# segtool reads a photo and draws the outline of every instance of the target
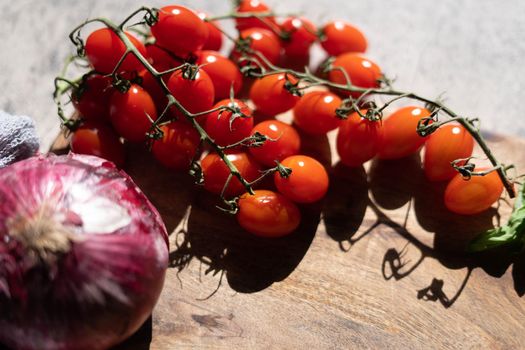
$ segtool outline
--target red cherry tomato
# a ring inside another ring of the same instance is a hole
[[[423,145],[427,138],[419,136],[417,132],[417,127],[419,120],[429,116],[430,112],[424,108],[413,106],[410,106],[399,109],[383,120],[383,132],[378,153],[378,157],[382,159],[399,159],[410,155],[418,151]]]
[[[298,57],[308,56],[310,47],[317,39],[317,28],[312,22],[305,18],[291,17],[285,20],[281,26],[281,30],[289,37],[285,40],[283,40],[283,48],[286,55],[291,56]]]
[[[258,236],[272,238],[285,236],[296,230],[300,223],[301,217],[300,211],[295,204],[285,197],[277,193],[266,190],[258,190],[252,195],[246,193],[240,197],[238,202],[239,208],[237,215],[237,219],[240,226],[248,232]]]
[[[104,121],[108,120],[109,116],[109,101],[114,90],[112,86],[110,78],[94,74],[95,75],[90,75],[84,80],[82,82],[79,88],[72,93],[72,101],[76,109],[84,119]]]
[[[358,52],[362,53],[366,52],[367,46],[367,40],[363,33],[358,29],[350,24],[343,21],[333,21],[326,24],[322,29],[322,37],[321,44],[324,50],[331,56],[338,56],[345,53],[352,52]]]
[[[231,122],[232,114],[230,111],[214,112],[207,115],[206,118],[205,129],[210,137],[220,146],[227,146],[238,142],[249,136],[253,126],[252,110],[243,102],[239,100],[232,100],[226,99],[219,102],[213,107],[214,109],[223,106],[229,106],[240,110],[247,117],[237,116]]]
[[[268,30],[260,28],[244,29],[240,34],[240,39],[249,39],[250,41],[249,47],[254,51],[259,53],[265,57],[270,63],[275,64],[279,62],[282,47],[281,46],[280,41],[276,34]],[[238,62],[241,56],[241,52],[236,48],[232,53],[233,60]],[[249,55],[257,58],[264,67],[263,62],[254,54]]]
[[[105,74],[112,73],[118,63],[126,51],[126,46],[118,36],[110,28],[101,28],[91,33],[86,40],[85,49],[88,60],[97,72]],[[126,57],[122,63],[118,72],[123,72],[138,71],[144,68],[142,64],[134,55],[130,53]],[[124,33],[132,43],[144,57],[147,57],[147,53],[143,44],[131,34]]]
[[[230,173],[229,169],[222,159],[215,153],[210,153],[201,160],[201,166],[204,178],[204,188],[211,193],[218,194],[222,192]],[[227,154],[227,159],[233,163],[244,179],[250,182],[254,181],[261,176],[261,167],[248,153],[239,152]],[[225,197],[234,197],[243,193],[247,190],[236,177],[232,177],[224,193]]]
[[[377,154],[381,138],[382,130],[382,126],[380,121],[372,121],[361,117],[356,111],[348,116],[342,123],[339,129],[337,137],[337,150],[342,163],[348,166],[354,167],[359,166],[371,159]],[[361,113],[365,114],[367,110],[362,110]]]
[[[324,197],[328,189],[329,183],[329,177],[323,165],[316,160],[310,157],[301,155],[296,155],[287,158],[282,161],[282,165],[291,169],[292,171],[291,175],[287,178],[282,177],[277,171],[274,176],[274,181],[278,191],[293,201],[299,203],[312,203],[317,201]]]
[[[336,57],[332,65],[334,67],[341,67],[346,72],[354,86],[364,88],[374,88],[379,86],[378,81],[381,78],[382,74],[380,67],[370,60],[356,53],[346,53]],[[347,83],[345,76],[341,71],[336,69],[337,70],[331,70],[328,75],[329,80],[335,83],[343,85]],[[357,97],[360,93],[353,93],[352,96]]]
[[[139,72],[139,76],[142,80],[141,85],[148,93],[152,97],[159,115],[166,107],[168,103],[168,99],[164,90],[161,86],[156,79],[148,70],[145,69]]]
[[[198,55],[197,64],[202,65],[201,69],[205,71],[210,77],[214,86],[215,96],[215,100],[221,100],[230,97],[230,92],[232,88],[235,95],[242,89],[243,77],[238,67],[229,59],[217,52],[213,51],[201,51]]]
[[[209,22],[205,21],[206,27],[207,25],[209,35],[207,40],[202,49],[207,50],[219,51],[222,47],[223,37],[221,30],[219,30],[220,26],[218,22],[216,21]],[[205,12],[198,12],[198,16],[204,21],[208,16]]]
[[[480,213],[491,207],[501,196],[503,189],[503,185],[496,171],[483,176],[474,176],[467,180],[462,177],[461,174],[457,174],[449,183],[445,191],[444,198],[446,207],[452,212],[463,215],[472,215]],[[482,171],[485,169],[476,169],[476,171]]]
[[[294,108],[293,112],[294,118],[294,122],[300,129],[309,134],[318,135],[326,134],[328,132],[335,129],[340,125],[342,120],[336,116],[336,109],[340,107],[342,103],[341,99],[333,93],[325,91],[313,91],[302,96]]]
[[[200,141],[199,133],[188,123],[177,121],[161,126],[163,133],[163,138],[159,140],[154,141],[152,148],[152,152],[155,158],[162,164],[169,169],[182,170],[187,170],[198,148]]]
[[[147,55],[150,59],[153,66],[160,72],[182,65],[183,61],[178,57],[174,54],[163,48],[155,44],[151,44],[146,46]]]
[[[119,167],[123,167],[125,160],[125,149],[118,136],[112,128],[107,124],[96,121],[89,121],[85,123],[73,133],[70,143],[71,149],[74,153],[92,155],[100,157],[110,161]]]
[[[160,9],[159,14],[158,22],[151,27],[151,31],[156,40],[157,44],[184,58],[196,51],[201,50],[208,38],[208,29],[204,21],[193,11],[185,7],[176,5],[174,6],[167,6]]]
[[[256,18],[236,18],[236,28],[240,31],[251,28],[266,28],[268,29],[276,25],[275,18],[271,16],[262,19]],[[235,11],[241,13],[245,12],[256,13],[265,13],[270,12],[270,8],[266,4],[261,1],[257,0],[241,0]]]
[[[285,84],[288,80],[292,85],[296,83],[297,79],[291,75],[282,73],[279,73],[266,76],[256,80],[250,90],[250,98],[256,107],[257,111],[266,116],[273,116],[285,112],[294,107],[300,97],[294,95],[285,88]]]
[[[460,125],[447,124],[442,126],[436,131],[429,136],[425,144],[424,168],[426,176],[430,181],[442,181],[452,179],[458,172],[451,166],[451,162],[460,159],[470,157],[472,154],[474,146],[474,139],[465,128]]]
[[[200,69],[193,80],[185,78],[183,72],[179,70],[173,73],[170,78],[167,85],[171,93],[182,105],[187,110],[191,113],[197,113],[209,110],[213,105],[215,96],[214,93],[214,86],[212,81],[208,74],[202,69]],[[175,107],[173,107],[173,113],[178,117],[184,120],[185,118],[183,114]]]
[[[281,161],[290,156],[295,155],[299,152],[301,143],[299,134],[297,132],[292,126],[282,122],[274,120],[268,120],[260,123],[255,126],[252,131],[252,135],[258,132],[261,134],[265,135],[269,138],[262,146],[256,147],[251,147],[249,150],[252,155],[257,161],[266,166],[271,167],[275,166],[277,161]]]
[[[110,102],[110,119],[117,133],[126,139],[131,142],[141,142],[146,140],[146,135],[150,130],[152,124],[150,120],[157,120],[157,111],[153,99],[143,88],[133,83],[127,92],[123,93],[119,91],[115,91],[112,96]]]

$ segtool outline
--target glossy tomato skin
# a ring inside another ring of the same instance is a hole
[[[266,190],[256,190],[253,196],[247,193],[241,196],[238,202],[239,208],[237,215],[237,219],[240,226],[248,232],[258,236],[270,238],[282,237],[291,233],[296,230],[300,223],[301,217],[300,211],[295,204],[281,194]]]
[[[239,69],[234,62],[217,52],[213,51],[203,50],[198,55],[197,63],[210,77],[214,86],[215,100],[219,101],[230,97],[230,92],[233,86],[234,95],[238,94],[242,87],[243,77]]]
[[[282,31],[287,34],[288,38],[283,41],[283,48],[286,55],[294,57],[300,57],[309,56],[309,51],[311,46],[317,39],[317,28],[312,22],[305,18],[299,17],[291,17],[286,19],[285,19],[281,26]]]
[[[252,114],[252,110],[243,102],[239,100],[234,100],[226,99],[217,103],[213,108],[214,109],[223,106],[229,106],[233,108],[238,108],[246,117],[236,117],[231,123],[232,113],[229,111],[215,112],[211,113],[206,116],[205,129],[209,136],[220,146],[227,146],[238,142],[249,136],[254,124]]]
[[[466,158],[471,156],[474,148],[474,139],[462,125],[447,124],[442,126],[428,137],[425,144],[424,168],[426,177],[431,181],[442,181],[449,180],[455,176],[457,172],[451,165],[452,162],[458,159]]]
[[[306,133],[314,135],[321,135],[335,129],[340,125],[342,121],[336,114],[336,110],[341,107],[342,101],[337,95],[327,91],[313,91],[303,95],[293,109],[294,123],[302,130]]]
[[[380,68],[377,64],[361,55],[356,53],[346,53],[337,56],[332,65],[334,67],[341,67],[348,75],[351,81],[354,86],[368,89],[369,88],[374,88],[379,86],[378,80],[383,76]],[[344,74],[339,70],[332,70],[328,73],[328,77],[331,82],[344,85],[347,83]],[[360,93],[353,93],[352,96],[357,97]],[[343,93],[343,95],[348,95],[348,93]]]
[[[210,153],[201,160],[201,166],[204,178],[204,188],[208,191],[215,194],[220,194],[230,174],[228,167],[220,157],[215,153]],[[254,181],[261,176],[261,167],[249,154],[242,152],[232,152],[227,154],[227,158],[233,163],[243,177],[249,182]],[[233,177],[230,182],[224,193],[225,197],[230,198],[240,195],[247,190],[236,177]]]
[[[155,140],[152,146],[152,152],[155,158],[163,165],[167,168],[177,170],[187,170],[197,151],[200,141],[200,135],[190,124],[178,121],[175,121],[161,127],[164,136],[159,140]]]
[[[268,29],[276,25],[275,18],[270,16],[263,20],[256,18],[236,18],[236,26],[239,31],[247,29],[256,28],[264,28]],[[249,12],[254,13],[258,12],[262,13],[269,12],[270,8],[263,2],[258,0],[241,0],[235,11],[241,13],[245,12]]]
[[[329,185],[329,177],[323,165],[316,160],[310,157],[302,155],[296,155],[287,158],[282,161],[282,165],[291,169],[292,171],[291,175],[287,178],[282,177],[278,172],[274,174],[274,182],[279,192],[291,200],[298,203],[311,203],[316,202],[325,196]]]
[[[297,131],[291,125],[275,120],[268,120],[260,123],[255,126],[252,131],[252,135],[258,132],[261,134],[265,135],[269,138],[261,147],[250,147],[249,151],[254,158],[260,163],[266,166],[271,167],[276,166],[276,161],[281,161],[291,156],[299,153],[301,145],[300,137]]]
[[[146,51],[149,58],[153,66],[160,72],[179,66],[183,64],[183,60],[178,57],[166,49],[159,46],[155,44],[146,45]]]
[[[88,121],[75,131],[72,135],[70,143],[71,149],[74,153],[98,156],[112,162],[120,168],[125,164],[125,149],[118,136],[114,130],[108,124],[97,121]]]
[[[362,53],[366,52],[367,46],[367,40],[363,33],[358,29],[352,25],[343,21],[333,21],[326,24],[322,29],[322,37],[321,44],[324,50],[331,56],[338,56],[345,53],[353,52]]]
[[[133,83],[127,92],[123,93],[119,91],[115,91],[112,95],[110,102],[110,118],[114,128],[120,136],[131,142],[142,142],[146,140],[146,133],[150,132],[151,124],[150,117],[153,121],[157,119],[157,111],[153,99],[143,88]]]
[[[272,64],[277,64],[279,61],[282,49],[280,41],[276,34],[269,30],[258,28],[252,28],[241,31],[240,38],[250,40],[249,48],[261,54]],[[236,49],[232,52],[232,57],[234,61],[238,62],[242,54]],[[240,66],[244,65],[241,61]],[[255,54],[251,56],[257,57]]]
[[[169,50],[179,56],[185,58],[195,51],[201,50],[208,38],[208,29],[204,21],[193,11],[183,6],[174,5],[172,6],[166,6],[160,9],[158,21],[151,27],[151,31],[158,45]]]
[[[208,29],[208,38],[201,50],[209,50],[218,51],[221,49],[223,42],[223,35],[220,29],[220,24],[216,21],[209,22],[205,21],[205,24]],[[203,12],[199,12],[198,15],[203,21],[209,16]]]
[[[101,28],[91,33],[86,40],[85,49],[88,60],[96,71],[103,74],[110,74],[114,69],[126,51],[126,46],[118,36],[110,28]],[[128,54],[122,63],[118,72],[124,72],[138,71],[144,68],[141,62],[132,54]],[[131,34],[125,33],[128,38],[143,56],[147,58],[147,53],[144,45]]]
[[[197,113],[209,110],[213,105],[215,97],[214,86],[212,81],[208,74],[203,69],[199,69],[194,80],[186,79],[180,70],[173,73],[169,79],[167,86],[171,93],[182,105],[187,110],[192,113]],[[185,120],[185,116],[175,107],[173,107],[173,114],[182,120]]]
[[[109,104],[112,93],[115,91],[112,86],[110,78],[95,74],[87,77],[81,84],[81,88],[72,92],[72,102],[81,117],[88,120],[92,120],[105,121],[109,120]]]
[[[266,116],[274,116],[278,114],[283,113],[293,108],[300,98],[294,95],[284,87],[288,79],[293,84],[298,81],[293,76],[282,73],[278,73],[276,74],[271,74],[256,80],[252,86],[249,95],[256,107],[257,111]]]
[[[381,159],[397,159],[405,157],[418,152],[428,138],[419,136],[417,132],[417,127],[419,120],[429,116],[430,112],[425,108],[414,106],[408,106],[399,109],[383,120],[383,131],[377,156]]]
[[[501,196],[503,189],[503,185],[497,173],[494,171],[484,176],[473,176],[468,180],[464,179],[461,174],[457,174],[449,183],[446,188],[444,196],[445,206],[452,212],[463,215],[474,215],[482,212],[490,208]],[[476,171],[482,171],[485,169],[476,169]]]
[[[378,152],[382,135],[382,125],[380,121],[371,121],[362,117],[356,112],[351,114],[342,122],[337,135],[337,151],[343,164],[352,167],[357,167],[372,159]],[[361,113],[366,115],[366,110],[362,110]]]

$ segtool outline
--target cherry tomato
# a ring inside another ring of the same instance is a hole
[[[283,48],[286,55],[297,57],[308,56],[310,47],[317,39],[317,28],[312,22],[305,18],[293,17],[285,19],[281,26],[281,30],[289,37],[283,41]]]
[[[97,121],[89,121],[85,123],[73,133],[70,143],[71,149],[74,153],[92,155],[100,157],[110,161],[119,167],[123,167],[125,160],[125,149],[118,136],[110,126],[104,123]]]
[[[382,159],[397,159],[405,157],[418,151],[423,145],[427,138],[419,136],[417,132],[417,127],[419,120],[429,116],[430,112],[424,108],[414,106],[410,106],[399,109],[383,120],[383,131],[377,156]]]
[[[277,193],[266,190],[258,190],[252,195],[246,193],[240,197],[238,202],[239,208],[237,215],[237,219],[240,226],[248,232],[258,236],[271,238],[284,236],[289,234],[296,230],[300,223],[301,217],[300,211],[295,204],[285,197]]]
[[[302,155],[296,155],[284,159],[281,164],[286,167],[290,168],[292,172],[290,176],[286,178],[282,177],[277,171],[274,176],[274,181],[278,191],[293,201],[299,203],[312,203],[317,201],[324,197],[328,189],[329,183],[329,177],[323,165],[313,158]]]
[[[436,131],[429,136],[425,144],[424,168],[427,178],[431,181],[442,181],[451,179],[458,173],[450,164],[455,160],[470,157],[472,154],[474,146],[474,139],[465,128],[460,125],[447,124],[442,126]]]
[[[367,46],[367,40],[363,33],[358,29],[350,24],[343,21],[333,21],[326,24],[322,29],[321,44],[324,50],[331,56],[338,56],[345,53],[352,52],[358,52],[362,53],[366,52]]]
[[[274,120],[268,120],[260,123],[255,126],[252,131],[252,135],[258,132],[261,134],[265,135],[269,138],[262,146],[256,147],[250,147],[249,151],[256,160],[265,166],[272,167],[276,165],[276,161],[281,161],[290,156],[295,155],[299,152],[301,143],[299,134],[297,132],[292,126],[282,122]]]
[[[110,102],[110,119],[117,133],[126,139],[131,142],[141,142],[146,140],[146,135],[151,129],[151,124],[150,117],[153,121],[157,119],[157,111],[153,99],[143,88],[133,83],[127,92],[123,93],[119,91],[115,91],[112,95]]]
[[[378,65],[366,58],[356,53],[346,53],[336,57],[332,65],[334,67],[342,67],[351,80],[352,85],[363,88],[373,88],[379,86],[378,79],[380,79],[382,75],[381,69]],[[336,69],[337,70],[331,70],[328,75],[329,80],[338,84],[346,84],[347,82],[344,75],[341,71]],[[356,97],[360,95],[359,93],[353,93],[352,96]]]
[[[501,196],[503,189],[503,185],[496,171],[494,171],[484,176],[473,176],[468,180],[464,179],[461,174],[457,174],[449,183],[445,191],[444,198],[446,207],[452,212],[463,215],[472,215],[483,212],[492,206]],[[485,169],[476,169],[476,171],[482,171]]]
[[[230,97],[230,92],[232,88],[235,96],[242,89],[243,77],[238,67],[229,59],[217,52],[213,51],[201,51],[198,55],[197,64],[202,65],[201,69],[205,71],[210,77],[214,86],[215,96],[215,100],[221,100]]]
[[[271,74],[256,80],[250,90],[250,98],[256,107],[257,111],[266,116],[273,116],[285,112],[294,107],[300,97],[294,95],[284,87],[287,81],[294,85],[298,80],[292,75],[281,73],[277,74]]]
[[[371,121],[362,117],[356,112],[351,114],[342,122],[337,135],[337,150],[342,163],[348,166],[354,167],[359,166],[371,159],[377,154],[381,140],[382,126],[380,121]],[[365,114],[367,110],[362,110],[361,113]]]
[[[91,33],[86,40],[85,49],[88,60],[97,72],[105,74],[112,73],[118,63],[126,51],[126,46],[118,36],[110,28],[101,28]],[[139,71],[144,68],[142,64],[134,55],[130,53],[125,58],[120,67],[119,72]],[[124,33],[132,43],[144,57],[148,56],[144,45],[137,39],[128,33]]]
[[[150,59],[153,66],[160,72],[182,65],[183,61],[178,57],[172,53],[165,49],[155,44],[151,44],[146,46],[147,55]]]
[[[341,99],[333,93],[325,91],[313,91],[302,96],[294,108],[293,112],[294,122],[298,127],[308,134],[319,135],[325,134],[330,131],[335,129],[340,125],[342,120],[336,116],[336,109],[340,107],[342,103]]]
[[[234,100],[226,99],[219,102],[213,107],[214,109],[223,106],[228,106],[239,110],[247,117],[235,116],[232,123],[232,113],[229,111],[215,112],[211,113],[206,116],[205,129],[210,137],[220,146],[227,146],[240,141],[249,136],[253,126],[252,110],[243,102],[239,100]]]
[[[163,138],[159,140],[154,141],[152,148],[152,153],[157,160],[167,168],[178,170],[187,170],[198,148],[200,141],[200,135],[190,124],[178,121],[175,121],[161,127],[163,134]]]
[[[142,80],[141,85],[148,93],[152,98],[155,104],[157,110],[159,115],[165,109],[168,103],[168,99],[164,90],[161,86],[156,79],[148,70],[145,69],[139,72],[139,76]]]
[[[208,29],[204,21],[194,12],[186,7],[174,5],[175,6],[167,6],[160,9],[159,14],[158,22],[151,27],[151,31],[156,40],[157,44],[184,58],[193,52],[201,50],[208,38]]]
[[[194,80],[185,78],[183,72],[180,70],[173,73],[170,78],[167,85],[172,95],[183,105],[185,109],[192,113],[197,113],[209,110],[213,105],[215,96],[213,83],[207,72],[200,68]],[[178,118],[185,119],[184,115],[175,107],[173,107],[173,112]]]
[[[251,28],[270,28],[276,25],[275,18],[271,16],[262,19],[256,18],[236,18],[236,26],[239,31]],[[266,4],[261,1],[257,0],[241,0],[235,11],[241,13],[245,12],[256,13],[256,12],[265,13],[270,12],[270,8]]]
[[[210,153],[201,160],[201,166],[204,178],[204,188],[211,193],[218,194],[222,192],[227,180],[230,175],[230,170],[221,158],[215,153]],[[242,152],[234,152],[227,155],[227,159],[233,163],[245,180],[249,182],[256,181],[261,175],[261,167],[249,154]],[[234,197],[243,193],[247,190],[236,177],[232,177],[224,193],[225,197]]]
[[[252,50],[261,54],[272,64],[278,64],[280,57],[282,48],[279,39],[276,34],[268,30],[260,28],[244,29],[240,34],[240,39],[250,39],[249,46]],[[233,49],[232,56],[233,60],[238,62],[241,56],[241,52],[237,49]],[[258,58],[257,55],[251,54],[252,57]],[[259,59],[257,60],[264,66],[263,62]]]
[[[84,119],[105,121],[109,119],[109,101],[114,90],[111,83],[111,79],[100,75],[92,74],[83,80],[79,88],[73,91],[72,96],[72,101],[76,109]]]
[[[216,21],[209,22],[205,21],[206,27],[207,25],[209,35],[207,40],[202,49],[207,50],[219,51],[222,47],[223,37],[221,30],[219,30],[220,26],[218,22]],[[199,12],[198,15],[203,21],[209,16],[203,12]]]

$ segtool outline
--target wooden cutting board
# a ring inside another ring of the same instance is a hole
[[[491,226],[499,214],[503,223],[510,213],[510,205],[502,200],[499,208],[477,216],[469,217],[454,215],[446,211],[442,202],[443,186],[427,182],[421,170],[419,156],[396,161],[373,161],[364,168],[350,169],[338,164],[329,136],[309,140],[304,153],[315,154],[330,165],[331,184],[329,193],[322,203],[303,208],[303,222],[295,234],[281,239],[267,240],[254,237],[242,231],[234,220],[215,208],[215,198],[196,188],[189,177],[164,170],[142,149],[132,149],[126,169],[162,214],[171,236],[171,262],[163,292],[151,318],[133,338],[118,349],[166,349],[189,348],[249,349],[272,348],[288,349],[421,348],[474,348],[515,349],[525,347],[525,261],[511,261],[502,254],[468,258],[463,252],[464,246],[475,234]],[[488,136],[492,148],[499,158],[525,169],[524,139]],[[65,146],[62,137],[53,148],[58,151]]]

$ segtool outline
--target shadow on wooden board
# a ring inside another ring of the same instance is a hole
[[[427,259],[435,259],[448,269],[467,269],[464,279],[454,295],[447,295],[443,292],[446,281],[430,275],[428,286],[417,291],[417,299],[438,302],[448,309],[458,299],[474,269],[480,268],[493,277],[501,277],[512,264],[515,291],[520,296],[525,295],[525,259],[512,257],[503,250],[474,256],[463,253],[466,245],[475,235],[491,227],[497,211],[493,209],[476,216],[463,216],[450,213],[443,204],[444,184],[427,182],[421,167],[420,155],[416,155],[395,161],[372,160],[367,173],[363,167],[349,168],[339,163],[330,170],[331,187],[323,203],[302,209],[303,220],[297,232],[287,237],[269,240],[248,235],[240,229],[233,218],[218,211],[216,197],[194,188],[190,177],[165,170],[142,148],[134,147],[128,150],[133,154],[125,168],[156,206],[163,217],[169,231],[176,235],[171,252],[171,267],[182,271],[194,258],[203,264],[205,274],[220,275],[218,289],[224,276],[232,289],[242,293],[252,293],[265,289],[273,283],[285,279],[298,265],[310,246],[322,217],[327,236],[339,243],[340,249],[346,251],[380,226],[386,226],[408,241],[403,249],[386,248],[381,266],[383,277],[387,280],[400,280],[411,274]],[[312,141],[307,139],[305,145],[307,152],[321,159],[325,165],[331,164],[328,139],[324,138]],[[428,244],[406,228],[408,217],[414,213],[418,224],[429,235],[433,235],[433,244]],[[367,208],[373,211],[378,219],[367,230],[362,227]],[[404,258],[408,247],[419,250],[419,259],[409,264]],[[405,217],[397,212],[407,206]],[[64,140],[57,143],[64,153]]]

